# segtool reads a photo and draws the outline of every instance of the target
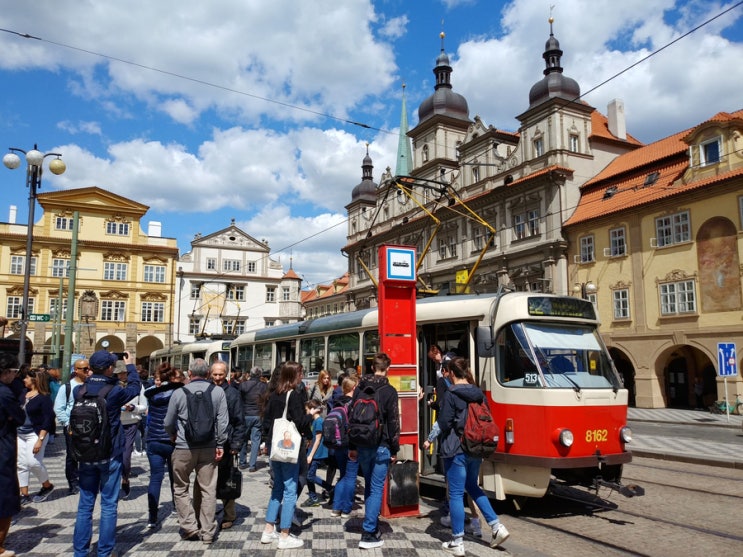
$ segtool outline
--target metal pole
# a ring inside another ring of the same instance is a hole
[[[63,295],[64,271],[62,276],[60,276],[60,283],[57,302],[57,311],[55,312],[54,327],[54,332],[53,336],[54,340],[54,346],[55,356],[54,365],[57,367],[61,366],[61,362],[60,343],[62,331],[63,307]]]
[[[19,355],[18,354],[19,365],[26,363],[26,338],[28,322],[28,309],[32,256],[33,234],[34,219],[37,187],[41,179],[41,167],[39,166],[28,164],[27,169],[27,184],[30,190],[29,197],[29,209],[25,265],[20,327],[20,332]]]
[[[73,327],[73,318],[75,311],[75,290],[76,284],[77,260],[79,211],[74,211],[73,216],[73,228],[72,233],[71,256],[69,269],[68,292],[68,300],[65,324],[65,330],[64,347],[62,363],[62,382],[64,383],[68,381],[70,373]]]

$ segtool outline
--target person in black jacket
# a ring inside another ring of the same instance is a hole
[[[378,445],[370,447],[357,447],[352,444],[349,445],[349,460],[358,460],[365,480],[365,516],[362,527],[363,531],[359,546],[362,550],[380,547],[384,544],[378,528],[378,517],[381,510],[383,491],[389,466],[394,461],[399,450],[400,422],[397,391],[388,381],[387,374],[391,361],[386,353],[377,353],[374,358],[372,367],[375,373],[363,377],[354,393],[351,408],[360,397],[376,393],[376,399],[381,416],[381,437]]]
[[[298,480],[300,464],[271,461],[271,468],[273,472],[273,485],[267,510],[265,527],[261,537],[261,544],[268,544],[278,540],[278,549],[290,549],[303,547],[303,540],[289,535],[298,495]],[[276,419],[281,418],[286,407],[287,419],[293,422],[301,434],[310,433],[310,427],[315,414],[306,412],[304,406],[305,400],[297,389],[302,380],[301,365],[295,362],[286,362],[281,367],[276,389],[267,399],[263,414],[263,432],[268,445],[273,438],[273,426]],[[300,450],[299,460],[307,458]]]
[[[238,388],[242,401],[242,408],[245,431],[245,440],[240,448],[239,459],[239,467],[243,469],[247,468],[249,472],[255,472],[257,468],[257,460],[261,442],[262,426],[261,412],[263,396],[269,385],[262,380],[263,370],[256,366],[251,369],[249,380],[240,383]],[[251,443],[249,460],[247,456],[247,440]]]
[[[210,376],[213,383],[224,390],[227,402],[229,421],[227,429],[227,441],[224,447],[225,458],[221,459],[218,464],[218,475],[217,488],[226,481],[234,464],[234,459],[243,443],[245,434],[241,397],[237,389],[227,381],[227,365],[222,361],[216,361],[211,365]],[[235,499],[223,500],[223,515],[220,529],[228,529],[232,527],[236,517]],[[194,507],[198,516],[200,505],[200,490],[194,487]]]
[[[496,547],[509,537],[509,533],[505,526],[501,524],[487,497],[479,485],[479,474],[482,458],[471,456],[465,453],[460,440],[465,425],[468,403],[483,401],[484,395],[478,386],[469,382],[469,362],[466,358],[454,357],[449,366],[452,376],[453,384],[443,401],[443,407],[437,422],[441,430],[441,449],[449,490],[452,539],[441,546],[444,550],[455,555],[465,556],[463,540],[465,523],[464,498],[465,491],[472,497],[492,530],[491,547]]]
[[[11,550],[5,549],[5,542],[13,516],[20,512],[21,507],[18,476],[16,472],[17,462],[17,427],[25,422],[25,414],[19,401],[25,391],[24,385],[17,375],[17,369],[18,361],[15,355],[0,352],[0,554],[10,557],[16,554]]]

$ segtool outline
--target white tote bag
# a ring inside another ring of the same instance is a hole
[[[290,397],[292,390],[287,393],[285,408],[282,417],[274,420],[271,444],[270,459],[278,462],[297,463],[301,440],[301,436],[293,422],[287,419],[287,411]]]

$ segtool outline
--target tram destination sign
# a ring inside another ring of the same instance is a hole
[[[529,315],[538,316],[569,317],[573,318],[596,319],[595,310],[593,304],[588,300],[581,299],[577,298],[563,297],[556,298],[543,296],[532,296],[528,298],[528,309]]]

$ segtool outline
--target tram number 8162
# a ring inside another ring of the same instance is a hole
[[[596,429],[594,430],[587,430],[585,435],[585,439],[587,443],[593,443],[608,442],[608,430],[604,429]]]

